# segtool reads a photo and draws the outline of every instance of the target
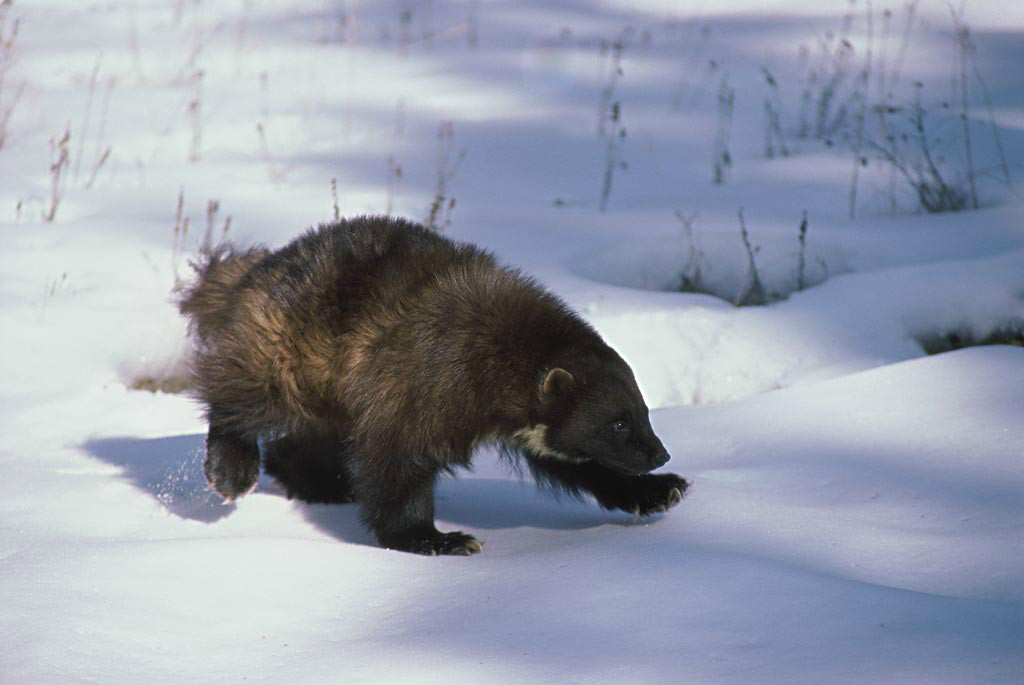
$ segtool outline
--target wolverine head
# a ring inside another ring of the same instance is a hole
[[[605,353],[582,358],[545,370],[539,382],[537,420],[535,425],[520,433],[528,448],[541,456],[572,461],[592,461],[625,474],[641,474],[664,465],[671,458],[651,427],[648,410],[630,368],[617,354],[608,349]]]

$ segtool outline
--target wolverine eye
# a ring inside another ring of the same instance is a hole
[[[616,420],[612,425],[612,430],[617,433],[625,433],[629,431],[629,427],[627,423],[621,420]]]

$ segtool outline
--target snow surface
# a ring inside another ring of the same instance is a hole
[[[4,76],[0,113],[22,87],[0,155],[0,372],[0,683],[272,682],[1024,683],[1024,349],[995,345],[924,357],[918,339],[958,331],[979,337],[1024,320],[1024,213],[1018,191],[1024,145],[1024,91],[1018,87],[1024,17],[1019,7],[969,0],[966,13],[1014,179],[1013,189],[998,182],[998,161],[981,101],[970,112],[983,209],[940,215],[915,214],[908,193],[873,163],[862,172],[856,220],[849,220],[850,152],[792,138],[793,156],[763,158],[764,64],[779,80],[787,131],[794,128],[800,93],[798,48],[839,27],[848,4],[799,0],[674,3],[663,0],[280,2],[14,0],[10,16],[20,18],[14,61]],[[695,481],[689,498],[668,514],[646,521],[542,495],[484,450],[474,470],[437,487],[438,526],[470,532],[486,543],[473,558],[425,558],[379,549],[358,523],[355,507],[288,502],[269,479],[235,505],[223,505],[206,490],[201,468],[205,424],[187,396],[128,390],[133,379],[173,374],[188,346],[169,292],[198,246],[212,198],[236,241],[279,245],[332,213],[331,178],[343,214],[386,211],[423,219],[436,189],[439,124],[453,120],[446,191],[457,199],[447,234],[480,244],[540,279],[576,307],[634,367],[675,471]],[[901,78],[946,96],[957,59],[945,3],[922,0]],[[608,139],[597,136],[597,111],[609,66],[599,41],[616,39],[633,27],[616,90],[627,130],[606,213],[597,212]],[[724,70],[736,90],[731,173],[723,186],[710,183],[718,88]],[[747,273],[736,213],[742,207],[767,288],[789,297],[766,307],[733,308],[729,302]],[[708,281],[723,297],[671,292],[690,250],[675,210],[692,215]],[[69,160],[55,222],[49,223],[51,147],[69,129]],[[808,211],[807,290],[794,292],[798,223]],[[173,230],[179,190],[191,228],[176,252]],[[903,5],[877,3],[874,50],[881,53],[882,9],[902,18]],[[868,37],[859,13],[852,38],[861,52]],[[956,108],[936,125],[955,140]]]

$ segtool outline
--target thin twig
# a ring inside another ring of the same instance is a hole
[[[855,216],[856,202],[860,168],[867,164],[867,158],[862,156],[862,150],[866,117],[867,96],[871,71],[874,27],[872,3],[868,0],[866,4],[867,38],[867,44],[864,65],[858,79],[857,91],[860,95],[860,110],[858,114],[855,140],[854,157],[849,204],[849,215],[852,220]]]
[[[763,305],[766,301],[766,294],[756,267],[755,256],[759,249],[751,245],[744,218],[743,209],[739,207],[738,214],[742,240],[748,256],[747,274],[734,301],[734,306],[755,305]]]
[[[973,208],[978,209],[978,200],[975,182],[975,173],[970,132],[968,87],[967,79],[969,30],[963,21],[962,8],[959,12],[950,4],[949,8],[952,16],[954,34],[958,44],[960,61],[960,80],[961,112],[960,116],[963,128],[965,157],[967,165],[967,176]]]
[[[45,222],[53,222],[59,205],[62,199],[63,177],[69,166],[69,157],[68,146],[70,138],[70,127],[67,127],[61,139],[50,139],[51,161],[49,168],[51,177],[51,190],[50,207],[44,216]]]
[[[675,215],[682,222],[687,239],[689,250],[688,262],[680,277],[680,291],[685,292],[703,292],[702,269],[703,252],[697,244],[697,239],[694,228],[694,222],[699,216],[699,212],[695,212],[689,216],[685,215],[682,211],[676,210]]]
[[[798,238],[799,244],[797,280],[797,291],[803,291],[806,285],[805,276],[806,237],[808,229],[808,222],[807,211],[804,209],[799,230]]]

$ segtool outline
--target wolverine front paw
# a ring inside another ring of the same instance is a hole
[[[224,450],[214,448],[209,450],[204,463],[204,472],[210,488],[214,490],[223,497],[226,503],[232,502],[236,499],[252,491],[257,486],[259,477],[259,462],[251,460],[226,459],[219,453]]]
[[[458,555],[467,556],[481,552],[482,548],[482,543],[471,535],[460,532],[443,533],[435,530],[431,532],[416,532],[390,536],[380,541],[382,546],[392,549],[430,556],[445,555]]]
[[[690,485],[687,480],[674,474],[659,474],[638,476],[631,480],[625,487],[614,507],[638,516],[648,516],[666,511],[679,503],[686,495]]]

